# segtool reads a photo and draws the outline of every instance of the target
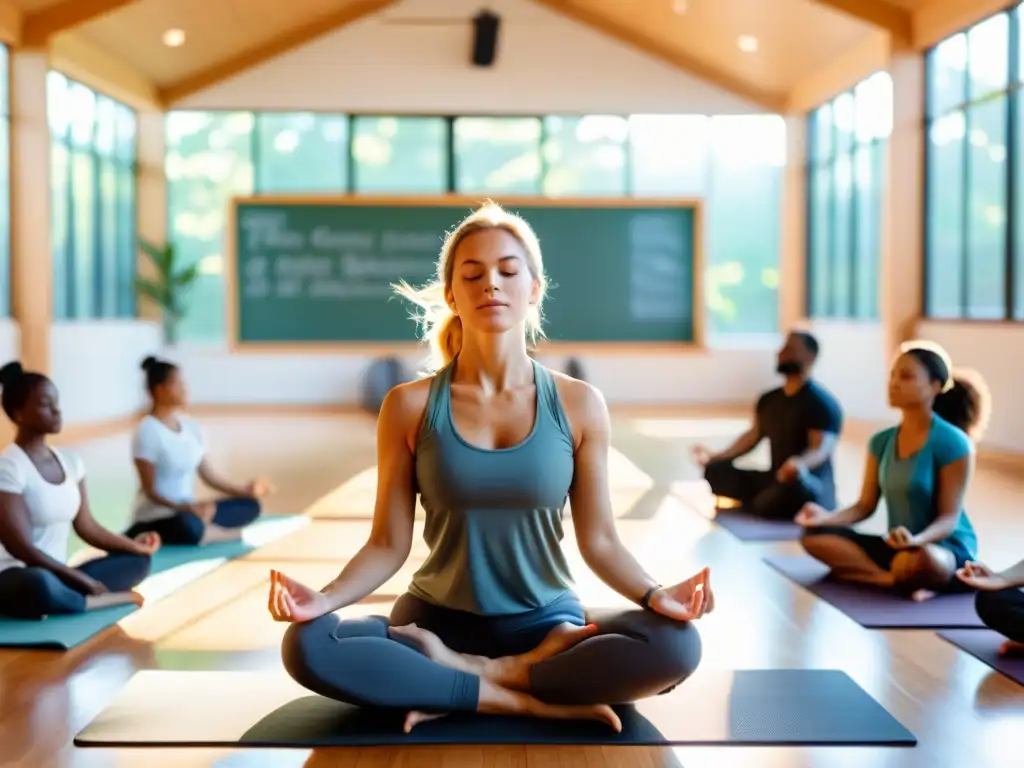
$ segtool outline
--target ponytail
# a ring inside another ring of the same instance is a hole
[[[939,393],[935,397],[932,407],[935,414],[963,431],[976,442],[980,440],[987,427],[991,410],[991,399],[989,390],[984,380],[978,372],[970,369],[954,369],[949,355],[939,344],[925,340],[912,340],[901,345],[901,353],[914,356],[924,367],[931,381],[941,385]]]
[[[933,405],[933,412],[963,431],[976,442],[981,439],[988,425],[990,414],[990,392],[978,372],[967,370],[957,370],[952,377],[952,385],[936,396]]]

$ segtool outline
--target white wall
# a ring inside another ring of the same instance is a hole
[[[145,356],[159,352],[162,342],[161,330],[158,324],[144,321],[116,320],[97,320],[93,321],[58,322],[53,325],[50,342],[51,367],[50,376],[60,390],[64,425],[86,424],[118,419],[136,413],[146,402],[140,363]]]
[[[924,321],[918,324],[918,336],[941,344],[947,350],[955,367],[972,368],[983,376],[990,390],[994,413],[982,445],[1000,451],[1024,453],[1024,410],[1021,406],[1024,351],[1024,325],[989,323],[957,323]]]
[[[819,341],[820,348],[815,377],[835,395],[843,407],[845,418],[875,422],[890,422],[894,416],[887,402],[887,382],[891,360],[885,350],[885,336],[881,323],[818,319],[813,321],[811,330]]]
[[[488,69],[471,66],[472,17],[483,7],[479,0],[406,0],[380,14],[362,20],[192,96],[175,105],[179,109],[336,110],[358,112],[453,114],[494,113],[680,113],[723,114],[764,112],[756,106],[582,26],[530,0],[493,0],[485,5],[502,17],[496,65]]]
[[[164,351],[166,357],[181,364],[187,377],[191,401],[198,405],[320,405],[355,404],[358,400],[362,375],[371,358],[365,356],[294,354],[283,355],[249,354],[229,355],[220,351],[183,345]],[[665,356],[640,355],[594,356],[584,360],[586,379],[600,388],[610,404],[645,404],[753,402],[755,395],[777,382],[774,372],[774,346],[757,349],[718,349],[702,353]],[[540,361],[558,370],[565,370],[566,360],[563,356],[539,356]],[[422,360],[413,356],[403,359],[409,373],[416,374]]]

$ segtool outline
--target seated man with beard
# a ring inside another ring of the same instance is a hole
[[[806,502],[814,502],[828,509],[835,505],[835,486],[831,459],[842,425],[842,409],[833,395],[812,379],[810,373],[819,349],[818,341],[808,332],[790,332],[778,355],[777,371],[785,378],[782,386],[767,392],[758,399],[751,427],[722,452],[712,453],[704,446],[696,446],[693,451],[695,459],[705,470],[705,478],[716,496],[736,499],[745,511],[759,517],[791,521]],[[756,448],[767,437],[771,448],[771,471],[740,469],[732,463]]]

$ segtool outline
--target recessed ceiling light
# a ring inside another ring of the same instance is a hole
[[[737,45],[740,50],[747,53],[751,53],[757,51],[758,47],[758,42],[757,38],[750,35],[741,35],[737,40]]]
[[[185,35],[184,31],[178,28],[172,28],[165,31],[162,38],[164,44],[169,47],[178,47],[184,44],[185,40]]]
[[[686,13],[688,9],[688,0],[673,0],[673,9],[674,13],[678,15],[682,15]]]

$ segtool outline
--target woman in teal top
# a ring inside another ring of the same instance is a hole
[[[425,309],[424,326],[434,354],[432,376],[392,388],[382,404],[378,420],[378,489],[370,539],[332,582],[318,591],[274,571],[267,605],[274,619],[290,623],[281,652],[286,670],[297,682],[318,694],[352,704],[405,711],[405,729],[452,711],[595,719],[621,729],[612,705],[666,692],[690,676],[701,659],[701,639],[692,622],[714,607],[707,567],[670,587],[661,587],[634,559],[616,533],[608,482],[609,414],[601,394],[589,384],[549,370],[529,357],[526,340],[540,333],[540,309],[546,286],[538,239],[524,220],[490,203],[471,214],[443,243],[436,281],[421,292],[402,285],[400,291]],[[426,513],[424,537],[430,552],[387,617],[341,618],[333,612],[363,600],[398,572],[410,554],[417,492]],[[564,506],[571,499],[572,523],[583,559],[597,576],[639,608],[593,614],[579,603],[561,547]]]
[[[836,513],[811,504],[804,507],[795,520],[807,529],[801,543],[808,553],[831,568],[834,578],[898,589],[921,601],[939,592],[967,589],[955,572],[977,557],[977,539],[963,503],[975,462],[974,441],[979,438],[988,418],[988,391],[978,376],[953,375],[950,359],[940,346],[921,340],[904,344],[890,374],[889,403],[902,412],[901,423],[871,437],[860,500]],[[890,531],[884,536],[870,536],[850,528],[875,513],[880,498],[885,499]]]

